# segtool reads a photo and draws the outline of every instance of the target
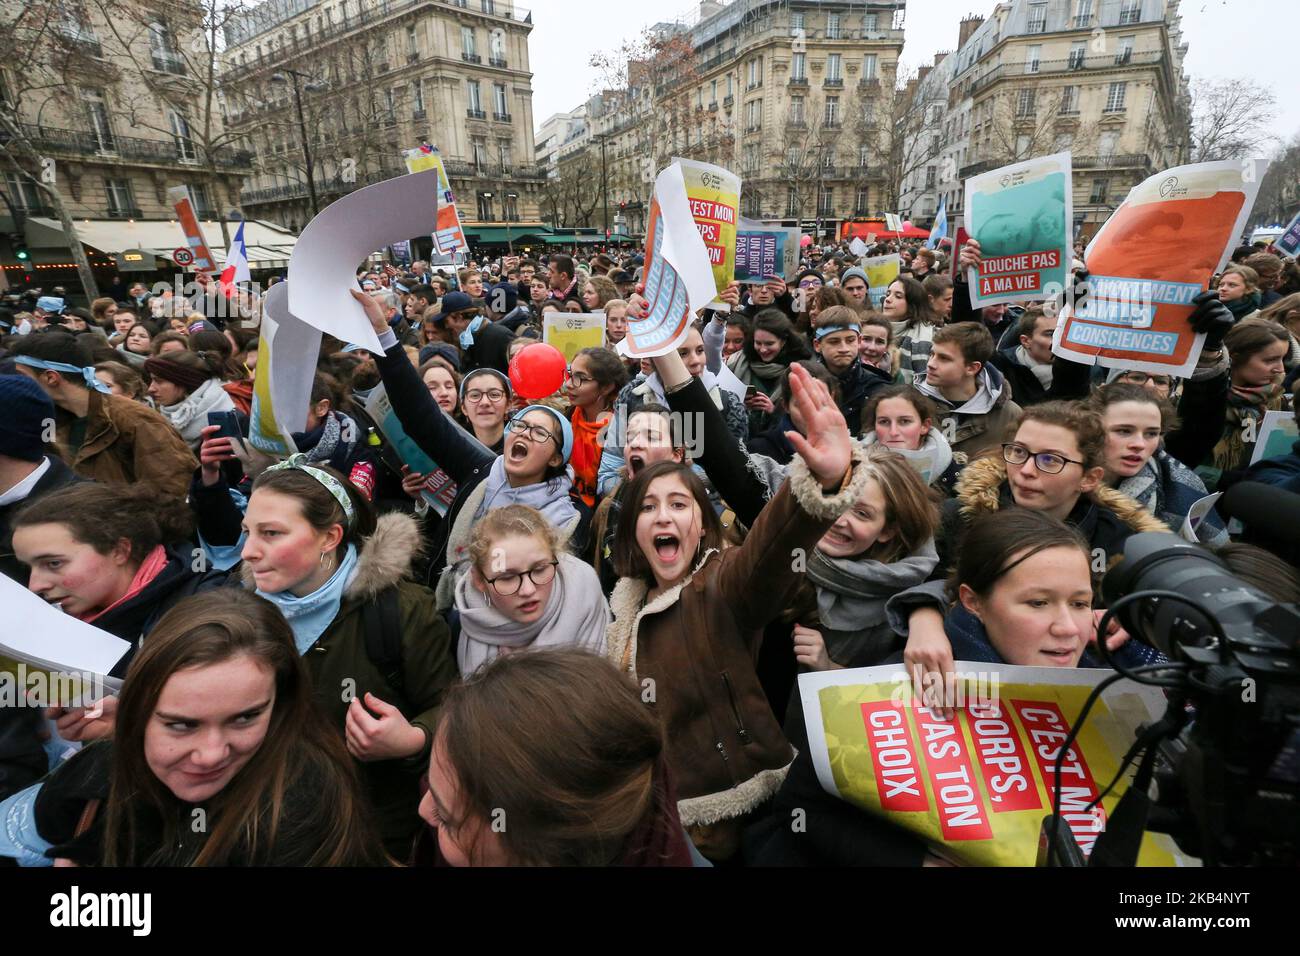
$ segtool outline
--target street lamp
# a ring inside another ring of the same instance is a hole
[[[515,192],[507,192],[505,195],[505,201],[503,210],[503,214],[506,224],[506,232],[508,247],[508,253],[513,256],[513,246],[510,234],[510,208],[512,203],[519,198]]]
[[[326,89],[325,85],[314,82],[308,75],[292,69],[285,68],[282,72],[273,73],[270,78],[273,82],[282,83],[290,82],[292,86],[306,171],[306,180],[313,217],[320,212],[312,168],[312,161],[301,98],[301,92],[304,87],[309,92],[316,92]],[[299,84],[299,80],[306,80],[302,88]]]

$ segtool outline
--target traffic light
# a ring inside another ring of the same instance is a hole
[[[23,239],[17,235],[12,238],[12,243],[17,260],[22,264],[26,265],[30,260],[30,254]]]

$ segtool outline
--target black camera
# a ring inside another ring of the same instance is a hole
[[[1184,851],[1201,858],[1206,865],[1293,865],[1300,860],[1300,607],[1280,604],[1235,576],[1215,554],[1169,533],[1139,533],[1126,541],[1122,560],[1102,579],[1102,595],[1131,635],[1161,650],[1178,667],[1162,674],[1159,682],[1169,690],[1169,710],[1146,743],[1158,794],[1143,825],[1148,829],[1169,833]],[[1140,768],[1135,786],[1123,799],[1128,800],[1144,779]]]

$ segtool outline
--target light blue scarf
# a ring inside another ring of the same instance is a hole
[[[358,561],[358,553],[355,545],[349,545],[344,558],[329,580],[314,592],[302,597],[297,597],[286,591],[274,594],[257,589],[256,594],[273,602],[281,612],[293,631],[296,646],[301,656],[309,650],[333,621],[340,608],[344,589],[352,577]]]
[[[474,516],[476,520],[492,509],[511,504],[527,505],[537,510],[556,528],[562,528],[579,516],[569,494],[572,484],[568,474],[549,481],[543,481],[519,487],[510,487],[506,473],[504,456],[498,456],[493,463],[485,483],[485,494]]]
[[[470,349],[474,344],[474,334],[478,331],[486,324],[487,320],[486,316],[480,315],[471,321],[465,330],[460,333],[459,340],[460,346],[464,349]]]

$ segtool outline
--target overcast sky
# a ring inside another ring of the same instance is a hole
[[[521,5],[532,3],[534,26],[530,39],[534,118],[538,126],[550,115],[575,108],[596,90],[597,72],[588,65],[592,55],[601,50],[611,51],[652,23],[676,17],[693,6],[683,0],[651,0],[641,3],[612,0],[522,0]],[[1277,4],[1260,0],[1182,0],[1184,38],[1189,45],[1186,67],[1190,77],[1284,77],[1294,66],[1294,40],[1300,32],[1300,15],[1289,0]],[[935,52],[955,49],[960,18],[972,12],[990,13],[996,0],[912,0],[905,29],[904,64],[914,66],[931,61]],[[1285,139],[1300,131],[1300,97],[1295,97],[1295,85],[1282,82],[1274,86],[1279,101],[1274,130]]]

